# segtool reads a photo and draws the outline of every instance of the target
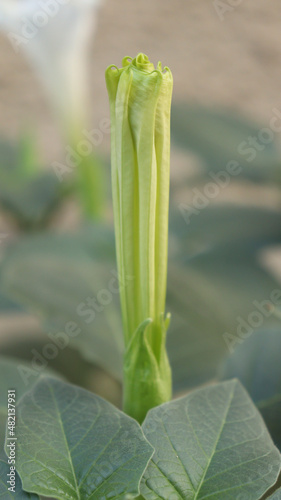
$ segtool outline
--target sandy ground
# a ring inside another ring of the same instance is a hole
[[[139,2],[132,0],[105,0],[100,10],[98,28],[92,44],[90,60],[91,72],[91,112],[93,127],[98,126],[101,119],[109,115],[107,97],[104,80],[104,69],[111,63],[120,64],[124,55],[135,55],[140,51],[147,53],[154,62],[161,61],[172,68],[174,79],[174,98],[215,105],[226,106],[256,118],[266,124],[270,118],[272,107],[281,105],[280,85],[281,81],[281,51],[280,34],[281,12],[279,0],[225,0],[224,5],[239,4],[225,12],[223,21],[218,17],[213,0],[143,0]],[[15,53],[7,38],[3,34],[0,39],[0,133],[10,137],[16,137],[21,129],[31,122],[35,126],[43,146],[47,162],[54,161],[60,153],[61,144],[58,137],[57,130],[42,88],[21,55]],[[109,151],[109,138],[107,135],[100,147],[102,152]]]

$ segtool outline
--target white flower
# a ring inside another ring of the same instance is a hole
[[[86,61],[87,47],[96,25],[96,12],[101,0],[0,0],[0,28],[6,31],[8,37],[16,51],[24,51],[35,70],[43,81],[55,109],[58,113],[65,126],[83,122],[87,107],[87,65]]]

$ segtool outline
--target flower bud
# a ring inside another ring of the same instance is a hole
[[[109,95],[111,118],[112,185],[118,271],[122,281],[127,275],[135,277],[120,293],[126,351],[124,363],[124,410],[141,421],[149,409],[154,406],[170,399],[171,391],[171,375],[165,347],[167,323],[164,319],[165,311],[167,267],[168,225],[170,163],[170,112],[173,81],[170,70],[166,68],[162,71],[161,62],[155,67],[144,54],[140,54],[134,59],[124,57],[122,69],[110,65],[106,72],[106,81]]]

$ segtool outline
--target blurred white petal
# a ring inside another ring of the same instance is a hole
[[[5,30],[16,51],[24,51],[36,71],[43,81],[56,110],[64,121],[81,120],[87,108],[87,47],[95,29],[98,7],[101,0],[0,0],[0,29]]]

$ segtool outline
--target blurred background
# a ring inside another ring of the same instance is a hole
[[[174,375],[174,394],[178,395],[198,385],[230,377],[239,377],[262,412],[276,443],[281,446],[280,416],[281,412],[281,153],[281,69],[280,18],[278,0],[202,1],[162,0],[135,2],[127,0],[69,0],[65,5],[56,0],[0,0],[0,283],[0,311],[1,385],[0,415],[5,419],[6,389],[12,379],[22,394],[42,374],[49,371],[99,394],[120,406],[121,398],[122,334],[118,295],[110,291],[109,285],[116,272],[110,186],[110,142],[109,109],[104,77],[105,68],[111,64],[121,65],[122,57],[144,51],[155,64],[159,60],[171,68],[174,78],[172,118],[170,238],[167,307],[173,315],[168,337],[168,348]]]

